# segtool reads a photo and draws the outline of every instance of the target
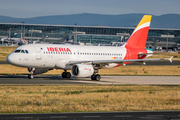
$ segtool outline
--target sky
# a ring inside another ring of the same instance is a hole
[[[3,15],[18,18],[29,18],[41,16],[63,15],[77,14],[86,13],[102,14],[115,15],[133,13],[142,13],[155,15],[159,16],[159,15],[172,13],[176,14],[180,14],[180,0],[0,0],[0,15]]]

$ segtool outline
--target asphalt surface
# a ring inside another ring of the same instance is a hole
[[[53,85],[72,84],[78,84],[103,85],[180,85],[180,76],[100,76],[102,77],[100,81],[92,81],[90,77],[86,78],[79,78],[73,77],[69,79],[62,78],[61,76],[49,75],[38,75],[34,76],[34,79],[29,79],[28,80],[27,75],[0,75],[0,85]]]
[[[180,61],[174,61],[171,63],[168,61],[155,61],[157,62],[153,61],[155,62],[146,62],[146,65],[180,65]],[[0,61],[0,64],[9,64],[5,61]],[[132,63],[130,64],[127,65],[141,65],[143,64],[134,63]]]
[[[169,119],[175,120],[179,120],[180,118],[180,111],[148,111],[146,112],[142,111],[138,112],[101,112],[83,113],[52,113],[34,114],[0,114],[0,119],[3,120],[171,120]]]

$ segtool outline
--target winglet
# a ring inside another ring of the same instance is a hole
[[[169,60],[172,64],[172,60],[173,56],[169,58]]]

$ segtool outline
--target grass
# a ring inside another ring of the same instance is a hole
[[[0,86],[0,113],[38,113],[69,112],[85,112],[108,111],[144,111],[165,110],[180,110],[180,87],[178,86],[169,87],[165,86],[93,86],[63,85],[61,86]]]
[[[17,48],[18,47],[10,46],[6,47],[8,46],[0,46],[0,59],[1,61],[5,61],[7,56]]]
[[[147,58],[148,59],[153,58],[151,59],[158,58],[171,58],[169,57],[173,56],[173,60],[180,60],[180,54],[177,53],[179,52],[171,52],[173,53],[167,52],[169,53],[159,54],[155,54]],[[155,52],[153,53],[157,53],[159,52]]]
[[[168,75],[172,76],[174,75],[179,76],[180,74],[180,66],[120,66],[120,67],[108,69],[100,69],[98,74],[103,75],[160,75],[158,76],[164,75]],[[14,75],[21,74],[29,74],[27,68],[23,68],[10,65],[9,65],[4,64],[0,65],[0,74],[10,74]],[[64,70],[59,70],[53,69],[55,70],[51,70],[46,73],[43,74],[47,75],[61,75],[63,71]]]

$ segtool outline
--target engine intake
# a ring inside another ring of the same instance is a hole
[[[94,69],[92,65],[85,65],[81,64],[77,64],[73,66],[71,70],[72,74],[77,77],[86,77],[90,76],[94,73]]]

